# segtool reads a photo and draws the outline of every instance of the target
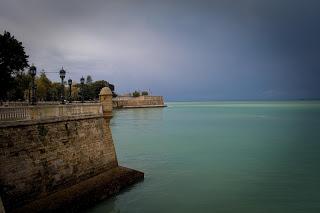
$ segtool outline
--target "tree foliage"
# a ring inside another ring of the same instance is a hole
[[[49,91],[52,86],[52,82],[48,79],[44,72],[42,72],[38,78],[36,80],[37,90],[37,94],[38,100],[43,101],[47,101],[52,100],[52,95]]]
[[[141,94],[143,96],[148,96],[148,91],[142,91]]]
[[[21,42],[17,40],[8,32],[4,31],[3,35],[0,34],[0,100],[7,100],[9,95],[9,91],[20,86],[16,84],[20,81],[15,81],[15,77],[17,77],[25,68],[29,66],[28,63],[28,57],[25,52]],[[17,94],[22,91],[13,91],[12,94]],[[21,94],[17,95],[20,96]]]
[[[91,84],[93,81],[91,76],[89,74],[86,78],[86,82],[87,84]]]
[[[99,99],[99,95],[100,91],[103,87],[109,87],[113,94],[113,98],[114,97],[118,96],[114,93],[114,90],[115,88],[113,84],[111,84],[104,80],[98,80],[100,81],[96,81],[89,84],[84,84],[83,87],[80,83],[75,86],[79,88],[79,95],[78,99],[81,100],[81,96],[83,95],[85,101],[95,100]]]
[[[32,80],[31,76],[24,72],[18,72],[15,76],[13,80],[13,83],[14,87],[9,89],[6,94],[7,94],[8,101],[9,100],[25,100],[29,99],[30,93],[31,93],[30,86]]]
[[[132,94],[133,97],[139,97],[140,96],[140,92],[136,91],[135,90]]]
[[[51,85],[51,86],[48,90],[48,95],[50,98],[46,101],[58,101],[60,100],[61,90],[61,83],[57,82],[53,82]]]

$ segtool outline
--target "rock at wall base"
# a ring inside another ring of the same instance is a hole
[[[1,196],[0,198],[0,213],[5,213],[5,212],[2,201]]]
[[[144,179],[144,173],[131,169],[119,166],[89,179],[74,185],[66,189],[59,191],[48,196],[34,201],[18,209],[13,209],[12,213],[13,212],[78,212],[83,209],[92,206],[98,202],[111,196],[117,193],[124,188]]]

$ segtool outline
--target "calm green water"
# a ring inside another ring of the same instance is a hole
[[[119,162],[121,165],[140,170],[145,172],[145,180],[114,197],[95,206],[88,212],[191,212],[255,212],[259,213],[270,212],[307,212],[320,212],[320,102],[182,102],[178,103],[168,103],[168,108],[119,110],[115,112],[112,122],[112,129]]]

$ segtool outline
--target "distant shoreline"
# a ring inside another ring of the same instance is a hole
[[[282,99],[269,100],[257,99],[258,100],[249,99],[239,100],[241,99],[237,99],[233,100],[169,100],[165,102],[304,102],[306,101],[311,102],[315,102],[320,101],[320,99],[286,99],[280,100]]]

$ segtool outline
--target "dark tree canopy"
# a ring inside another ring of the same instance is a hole
[[[28,57],[25,52],[21,42],[17,40],[8,32],[4,31],[3,35],[0,34],[0,100],[8,100],[8,93],[11,89],[15,88],[16,81],[14,81],[14,76],[17,75],[27,67],[28,67]]]
[[[104,80],[98,80],[100,81],[95,81],[92,86],[92,90],[94,91],[94,98],[96,99],[100,98],[99,97],[100,90],[104,87],[107,87],[108,86],[108,82]]]
[[[50,88],[52,88],[52,82],[49,80],[44,72],[41,72],[39,77],[36,80],[37,90],[37,94],[38,100],[43,101],[49,101],[53,99],[52,95],[50,93]]]
[[[132,94],[133,97],[139,97],[140,96],[140,92],[138,91],[134,91]]]
[[[93,82],[92,78],[89,74],[86,78],[86,83],[89,84]]]
[[[7,96],[8,100],[25,100],[29,98],[31,94],[30,85],[30,84],[32,80],[31,76],[27,74],[24,72],[20,72],[16,74],[13,81],[13,85],[14,87],[10,89],[7,93]]]
[[[114,84],[110,84],[109,82],[108,86],[113,93],[115,89],[115,88]]]
[[[149,92],[148,94],[148,91],[142,91],[141,94],[143,96],[148,96]]]
[[[90,83],[86,84],[85,83],[82,87],[80,83],[76,85],[80,90],[81,95],[83,95],[85,101],[86,100],[95,100],[99,99],[99,95],[100,91],[103,87],[109,87],[111,90],[113,94],[113,98],[117,96],[115,92],[114,94],[114,90],[115,88],[113,84],[111,84],[104,80],[97,80],[99,81],[94,81]],[[79,99],[81,98],[80,96]]]

